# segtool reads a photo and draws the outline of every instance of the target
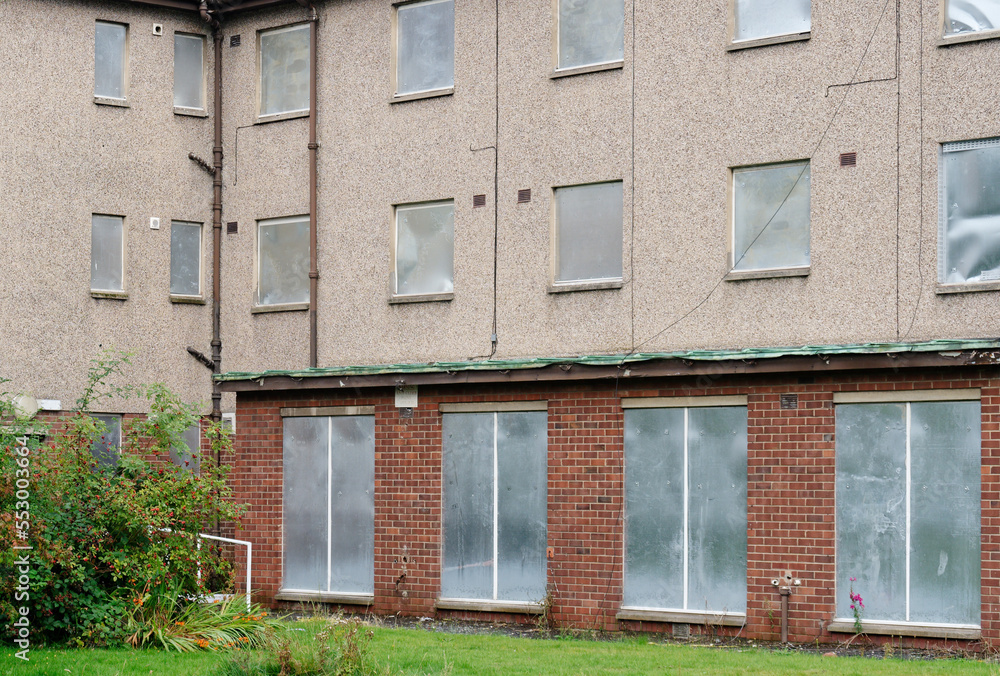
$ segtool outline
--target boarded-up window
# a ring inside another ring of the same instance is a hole
[[[558,70],[619,61],[623,60],[624,46],[624,4],[622,0],[559,0],[558,29]]]
[[[946,284],[1000,281],[1000,138],[943,144],[941,152],[939,178],[941,184],[939,214],[939,283]]]
[[[275,219],[258,222],[258,305],[262,306],[309,302],[309,219],[304,217],[293,218]]]
[[[740,406],[721,407],[628,409],[625,413],[626,492],[626,548],[624,606],[645,608],[741,613],[746,611],[747,485],[747,408]]]
[[[122,425],[121,415],[100,414],[92,416],[98,424],[99,429],[92,443],[91,450],[92,455],[100,467],[116,467],[120,456]]]
[[[441,596],[445,598],[539,602],[546,596],[547,489],[547,414],[543,412],[488,412],[484,413],[447,413],[443,415],[443,473],[444,495],[443,518],[444,542]]]
[[[623,193],[622,181],[555,188],[556,249],[555,284],[594,281],[620,281],[622,277]]]
[[[946,0],[945,35],[956,35],[1000,29],[1000,0]]]
[[[733,187],[732,225],[733,251],[731,264],[732,270],[743,271],[809,267],[810,261],[810,164],[805,162],[734,169],[732,173]]]
[[[91,259],[91,290],[119,292],[123,290],[124,228],[124,218],[120,216],[113,216],[94,214],[92,218]]]
[[[811,30],[811,0],[735,0],[735,32],[734,41],[752,40],[778,36],[806,33]]]
[[[402,295],[449,293],[453,291],[454,223],[454,205],[452,201],[425,204],[398,206],[396,210],[395,281],[394,295]]]
[[[374,590],[374,416],[290,417],[284,419],[283,444],[283,589],[308,592],[331,592],[372,594]]]
[[[174,221],[171,224],[170,277],[170,293],[174,295],[195,296],[201,296],[201,270],[202,224]]]
[[[454,83],[454,51],[455,37],[453,0],[431,0],[426,2],[417,2],[399,6],[396,10],[397,32],[396,41],[396,94],[401,95],[452,87]]]
[[[310,84],[309,71],[309,25],[297,25],[261,32],[259,41],[260,95],[260,116],[306,111],[309,109]]]
[[[204,40],[204,36],[176,33],[174,37],[174,107],[197,109],[204,109]]]
[[[196,423],[183,432],[177,443],[172,445],[169,452],[171,460],[174,464],[184,470],[199,474],[201,461],[201,441],[200,424]]]
[[[980,616],[980,405],[979,401],[839,404],[836,409],[837,616],[853,621],[849,589],[863,595],[864,619],[899,622],[938,623],[979,626]]]
[[[126,47],[127,25],[97,21],[95,32],[95,75],[94,92],[95,96],[118,99],[126,99]]]

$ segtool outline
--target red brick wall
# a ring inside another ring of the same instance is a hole
[[[254,582],[264,601],[271,601],[281,582],[282,431],[279,407],[374,405],[376,421],[375,530],[375,612],[433,616],[439,585],[441,538],[441,402],[548,400],[548,532],[551,617],[556,625],[583,628],[665,630],[665,625],[616,621],[623,583],[623,397],[745,394],[748,398],[748,607],[744,638],[777,639],[780,628],[780,598],[770,581],[788,569],[803,582],[790,599],[789,630],[790,640],[831,642],[846,638],[824,630],[835,610],[835,430],[833,393],[847,391],[982,387],[982,623],[984,638],[1000,640],[1000,377],[980,369],[946,371],[939,370],[749,377],[720,376],[619,383],[609,382],[420,388],[418,405],[410,419],[400,417],[390,389],[342,392],[287,392],[240,394],[237,407],[237,445],[232,482],[240,500],[252,506],[235,536],[254,542]],[[798,394],[798,408],[780,409],[781,394]],[[439,611],[441,615],[507,620],[512,617]]]

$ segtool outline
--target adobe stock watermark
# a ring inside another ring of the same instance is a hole
[[[27,435],[16,438],[17,444],[14,448],[15,462],[15,493],[14,520],[16,541],[12,544],[15,551],[14,574],[16,578],[14,588],[14,605],[16,612],[16,618],[13,623],[14,631],[14,642],[19,649],[14,656],[29,662],[30,632],[29,606],[25,605],[30,599],[30,561],[29,552],[32,548],[27,544],[30,524],[30,455]]]

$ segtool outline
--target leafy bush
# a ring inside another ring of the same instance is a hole
[[[195,408],[184,403],[162,385],[126,389],[106,386],[105,380],[120,374],[129,357],[106,354],[93,362],[87,385],[74,413],[53,426],[53,433],[40,443],[44,431],[37,422],[19,418],[9,396],[0,396],[0,536],[6,542],[18,541],[30,546],[29,599],[15,601],[15,555],[25,552],[0,551],[0,618],[12,620],[17,606],[29,607],[33,642],[104,645],[124,642],[137,600],[164,593],[194,598],[206,592],[203,580],[230,576],[231,567],[217,547],[199,547],[195,535],[221,522],[235,521],[242,512],[225,481],[226,469],[213,463],[214,453],[228,449],[231,443],[219,424],[209,424],[206,433],[214,451],[202,458],[200,475],[171,464],[169,451],[183,443],[181,434],[199,421]],[[101,466],[90,453],[94,440],[106,432],[102,424],[88,414],[93,403],[109,396],[144,398],[148,404],[150,415],[135,419],[122,435],[126,440],[118,466]],[[26,441],[28,446],[29,500],[18,499],[19,450]],[[4,621],[4,639],[13,638],[11,621]],[[28,518],[15,521],[13,515],[27,505]]]

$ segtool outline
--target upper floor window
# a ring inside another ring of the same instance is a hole
[[[453,0],[426,0],[397,6],[395,10],[396,31],[395,54],[395,96],[401,96],[447,89],[454,87],[454,51],[455,37]]]
[[[259,34],[259,70],[260,76],[259,117],[305,112],[309,110],[310,90],[310,67],[309,63],[310,33],[308,24],[302,24],[264,31]]]
[[[124,230],[124,218],[119,216],[92,214],[91,253],[91,290],[97,292],[123,293]]]
[[[448,201],[423,204],[396,206],[393,296],[448,294],[453,293],[454,213],[454,202]]]
[[[554,288],[564,285],[592,284],[620,285],[622,279],[623,229],[623,185],[621,181],[563,187],[554,189],[555,206]]]
[[[945,285],[993,282],[1000,282],[1000,138],[945,143],[941,146],[939,176],[940,185],[938,270],[940,283]]]
[[[127,78],[127,26],[123,24],[97,21],[95,31],[95,56],[94,93],[95,97],[122,101],[126,100]]]
[[[732,0],[734,4],[733,9],[733,42],[762,40],[784,36],[799,36],[808,34],[811,29],[811,0]]]
[[[204,110],[204,59],[205,41],[204,36],[175,33],[174,40],[174,107],[183,109]]]
[[[806,161],[791,163],[732,169],[732,248],[731,271],[736,272],[748,272],[796,269],[807,270],[810,263],[810,163]]]
[[[944,36],[948,37],[996,30],[1000,29],[1000,0],[945,0]]]
[[[578,68],[595,65],[622,62],[624,53],[624,0],[558,0],[557,70]]]
[[[267,306],[309,303],[309,218],[304,216],[258,221],[257,276],[257,306]]]
[[[170,294],[174,296],[201,297],[202,265],[202,224],[174,221],[171,224],[170,275]]]

